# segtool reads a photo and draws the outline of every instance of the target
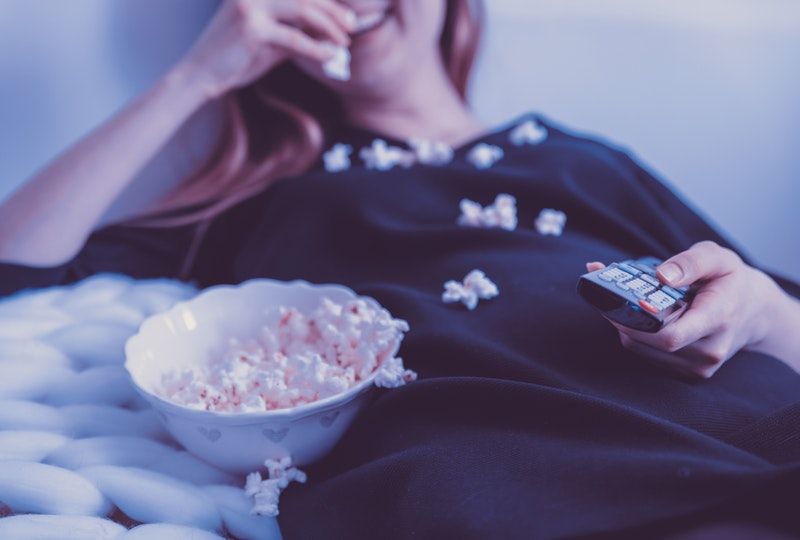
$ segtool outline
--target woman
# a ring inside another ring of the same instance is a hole
[[[310,469],[311,483],[284,492],[279,523],[287,537],[564,537],[602,533],[651,537],[733,519],[769,523],[773,529],[799,527],[787,502],[798,490],[800,447],[797,442],[800,340],[799,286],[754,269],[731,250],[728,243],[626,154],[531,115],[488,132],[466,107],[465,88],[476,47],[480,20],[474,4],[464,0],[228,0],[190,52],[150,90],[47,167],[2,205],[0,224],[0,293],[67,282],[101,271],[191,279],[203,286],[260,277],[342,283],[376,299],[412,326],[401,352],[407,365],[420,373],[421,381],[381,396],[358,420],[332,455]],[[666,258],[658,276],[674,286],[697,284],[699,293],[684,317],[653,336],[610,327],[573,292],[586,260],[614,261],[641,255]],[[108,206],[189,115],[213,99],[224,99],[230,111],[226,132],[207,165],[142,218],[90,233]],[[456,223],[462,197],[488,205],[500,192],[516,196],[520,222],[516,230],[465,227]],[[476,268],[482,269],[499,287],[500,295],[471,311],[441,302],[441,285]],[[452,161],[380,164],[372,141],[381,138],[401,157],[412,155],[407,139],[444,142],[454,149]],[[562,236],[540,235],[532,226],[542,208],[557,208],[570,217]],[[347,82],[326,77],[322,64],[336,56],[333,45],[350,47],[353,73]],[[504,155],[489,168],[476,167],[471,151],[480,144],[499,147]],[[547,139],[511,144],[516,128],[533,120]],[[326,172],[321,155],[340,142],[354,152],[340,153],[336,172]],[[68,206],[80,196],[80,209]]]

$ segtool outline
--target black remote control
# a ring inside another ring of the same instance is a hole
[[[654,333],[679,317],[691,301],[692,292],[688,287],[673,288],[661,283],[656,276],[656,267],[663,262],[651,256],[639,259],[613,263],[605,268],[584,274],[578,281],[577,291],[583,298],[602,312],[604,316],[624,326],[641,331]]]

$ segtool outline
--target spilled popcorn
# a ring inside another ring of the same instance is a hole
[[[517,225],[517,219],[516,198],[508,194],[498,194],[493,204],[483,207],[478,203],[468,199],[462,199],[460,203],[461,214],[458,220],[458,224],[471,227],[494,228],[500,228],[511,231],[515,230]]]
[[[323,72],[329,77],[336,80],[345,81],[349,80],[351,75],[350,69],[351,55],[347,48],[338,46],[332,44],[328,44],[334,54],[332,58],[323,64]]]
[[[292,466],[292,460],[288,456],[278,460],[266,459],[265,464],[268,471],[268,478],[264,480],[260,472],[254,472],[247,476],[244,490],[246,495],[253,498],[254,503],[250,513],[254,515],[263,515],[275,517],[279,514],[279,500],[281,492],[293,481],[303,483],[307,482],[307,475],[302,471]]]
[[[528,120],[512,130],[509,137],[510,141],[516,146],[522,146],[528,144],[533,145],[538,144],[547,138],[548,132],[544,127],[532,120]]]
[[[416,138],[412,138],[408,142],[409,147],[411,148],[415,156],[417,162],[426,165],[440,166],[448,164],[452,161],[454,153],[453,149],[445,143]]]
[[[453,280],[447,281],[444,285],[445,290],[442,295],[442,299],[444,303],[462,302],[469,310],[473,310],[477,306],[479,299],[490,299],[499,295],[499,291],[496,285],[481,271],[476,269],[471,271],[464,279],[463,283]]]
[[[160,388],[156,388],[156,393],[173,402],[193,409],[232,412],[251,412],[289,408],[309,403],[341,393],[374,375],[377,386],[395,387],[415,379],[417,375],[403,367],[402,360],[394,355],[409,327],[406,321],[392,318],[387,310],[372,308],[364,299],[354,299],[340,305],[327,298],[322,298],[318,306],[308,315],[295,308],[279,306],[265,310],[266,323],[258,335],[243,342],[232,337],[227,351],[181,372],[168,372],[163,375]]]
[[[538,232],[543,235],[550,235],[559,236],[562,234],[566,221],[567,217],[565,213],[554,209],[543,209],[535,221],[535,226]]]
[[[350,156],[352,152],[352,147],[349,145],[338,143],[328,151],[323,154],[324,167],[327,171],[332,173],[339,172],[349,169],[351,165]]]
[[[374,379],[376,387],[395,388],[416,380],[418,376],[416,372],[405,368],[401,359],[396,357],[386,358]]]
[[[478,169],[487,169],[491,167],[504,156],[504,152],[500,147],[484,143],[480,143],[471,149],[466,158]]]
[[[383,139],[375,139],[370,147],[361,148],[359,155],[367,168],[383,171],[389,170],[398,165],[405,167],[410,167],[415,162],[415,157],[413,153],[398,147],[390,146]]]

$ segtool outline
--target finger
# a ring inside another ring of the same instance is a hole
[[[696,372],[696,367],[693,363],[679,355],[664,352],[637,341],[620,331],[620,342],[626,349],[635,353],[643,359],[656,366],[692,378],[698,378],[701,376]]]
[[[698,363],[710,367],[718,367],[728,360],[738,351],[738,347],[734,344],[734,340],[728,333],[720,332],[699,340],[686,349]]]
[[[588,272],[591,272],[605,268],[605,264],[601,262],[587,262],[586,264],[586,268]]]
[[[611,321],[619,331],[625,333],[637,341],[648,345],[659,350],[670,353],[678,351],[716,332],[724,323],[724,306],[717,302],[701,302],[695,303],[676,320],[655,333],[642,332],[623,326]]]
[[[711,241],[704,241],[695,244],[687,250],[672,257],[657,267],[657,275],[661,281],[673,287],[681,287],[690,285],[700,280],[707,280],[725,275],[733,271],[741,264],[741,260],[737,254],[730,249],[724,248]]]
[[[285,25],[277,24],[271,33],[271,41],[277,46],[281,47],[289,52],[308,57],[318,62],[322,63],[331,59],[334,55],[335,51],[330,44],[315,40],[300,30],[296,28]]]
[[[656,366],[675,372],[694,379],[708,379],[720,368],[721,362],[717,363],[707,360],[703,354],[690,347],[678,353],[668,353],[654,348],[646,344],[637,341],[620,332],[620,341],[625,348],[635,353]]]
[[[347,28],[313,1],[309,0],[305,2],[293,2],[277,9],[275,15],[279,22],[290,23],[312,32],[340,46],[347,46],[351,43]]]

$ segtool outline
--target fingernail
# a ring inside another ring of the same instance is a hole
[[[662,278],[667,281],[671,283],[675,283],[679,281],[683,276],[683,272],[680,266],[675,263],[669,262],[662,265],[657,269]]]

